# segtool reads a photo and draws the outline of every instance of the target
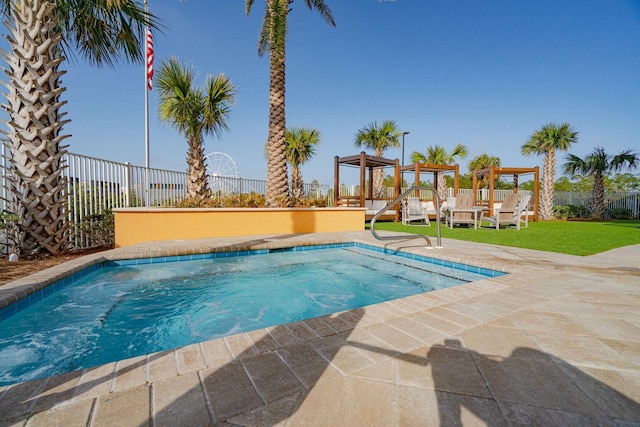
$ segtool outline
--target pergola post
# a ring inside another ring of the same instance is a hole
[[[473,201],[474,205],[476,205],[477,201],[477,196],[479,188],[479,181],[475,169],[472,174],[472,181]]]
[[[400,164],[398,159],[395,159],[394,174],[394,183],[395,181],[394,190],[394,198],[398,197],[401,193],[401,185],[402,187],[400,168]],[[400,213],[401,205],[399,201],[394,208],[396,212],[395,217],[395,222],[398,222],[400,219]]]
[[[490,182],[489,191],[489,216],[493,216],[493,208],[495,199],[494,195],[495,175],[495,167],[491,166],[489,170],[489,184]]]
[[[534,167],[534,221],[538,222],[538,217],[539,195],[539,166]]]
[[[454,179],[454,189],[453,194],[456,195],[457,195],[459,188],[459,165],[457,164],[455,164]],[[474,197],[474,201],[475,203],[475,199]]]
[[[366,167],[366,154],[363,150],[360,154],[360,189],[359,193],[360,197],[360,206],[363,207],[365,206],[365,192],[366,188],[365,184],[366,180],[365,181]],[[369,188],[370,199],[372,199],[371,195],[372,193],[372,184]]]
[[[338,207],[339,195],[339,157],[335,155],[334,164],[334,206]]]

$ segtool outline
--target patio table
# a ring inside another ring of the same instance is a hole
[[[483,208],[480,206],[476,206],[469,208],[453,208],[446,206],[442,209],[445,214],[445,223],[449,228],[453,229],[453,218],[455,213],[473,213],[473,219],[474,229],[477,229],[480,224],[481,224],[483,215]]]

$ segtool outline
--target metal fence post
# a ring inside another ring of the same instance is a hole
[[[131,207],[130,204],[131,181],[131,171],[130,164],[129,162],[125,162],[125,187],[125,207]]]

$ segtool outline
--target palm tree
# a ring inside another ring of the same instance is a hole
[[[194,81],[197,76],[193,69],[180,64],[176,58],[172,58],[162,63],[157,75],[157,85],[159,93],[159,114],[161,121],[169,123],[187,139],[188,146],[187,157],[187,196],[203,200],[207,196],[208,190],[204,152],[204,135],[213,134],[219,137],[223,130],[228,130],[227,120],[230,113],[230,107],[234,100],[236,87],[232,84],[229,78],[222,74],[215,76],[207,75],[204,89],[194,87]]]
[[[554,185],[555,179],[556,167],[555,150],[567,151],[570,146],[578,141],[578,132],[574,131],[568,123],[564,123],[558,126],[554,123],[550,123],[545,125],[534,133],[527,142],[522,145],[521,150],[523,155],[528,156],[532,154],[539,155],[544,154],[542,179],[540,191],[539,204],[539,214],[542,220],[548,220],[553,218]]]
[[[473,175],[474,171],[488,168],[493,166],[500,167],[501,161],[499,157],[495,156],[491,156],[485,153],[475,156],[468,164],[470,174]],[[486,186],[489,179],[488,175],[483,175],[480,180],[480,183],[482,187]]]
[[[266,199],[266,206],[271,207],[277,207],[281,205],[280,201],[285,200],[285,205],[288,194],[288,184],[286,152],[285,90],[285,52],[287,25],[287,20],[292,0],[265,0],[266,5],[264,19],[261,27],[258,44],[258,53],[261,57],[265,52],[269,51],[270,61],[269,125],[268,138],[268,161]],[[309,9],[316,9],[326,21],[335,26],[334,20],[330,10],[323,0],[303,0]],[[245,0],[245,7],[246,15],[250,13],[254,0]]]
[[[463,159],[468,155],[468,148],[463,144],[456,144],[451,152],[447,152],[444,146],[442,146],[435,144],[437,145],[427,147],[426,155],[416,151],[412,152],[411,157],[413,163],[417,163],[441,165],[451,165],[455,163],[458,158]],[[436,189],[441,200],[446,200],[447,194],[447,186],[444,173],[437,173]]]
[[[28,256],[43,252],[58,254],[67,252],[69,245],[64,192],[66,185],[62,172],[65,166],[62,159],[67,149],[61,142],[70,136],[62,133],[62,127],[71,120],[62,118],[67,114],[60,109],[67,103],[61,99],[64,91],[60,78],[66,72],[61,68],[67,54],[74,50],[95,66],[113,65],[121,61],[142,63],[143,57],[142,43],[145,23],[156,28],[159,22],[134,0],[82,2],[67,0],[32,0],[28,1],[0,0],[0,6],[6,18],[5,23],[9,33],[5,36],[11,49],[0,53],[7,65],[3,70],[8,77],[5,96],[7,103],[1,106],[10,116],[6,122],[8,129],[0,131],[6,136],[4,143],[9,149],[12,176],[10,182],[16,214],[23,219],[20,223],[19,251]]]
[[[501,161],[499,157],[495,156],[491,156],[485,153],[484,153],[475,157],[470,161],[468,166],[470,172],[477,170],[488,168],[492,166],[498,167],[501,165]]]
[[[304,197],[304,192],[303,183],[300,166],[308,161],[315,153],[316,147],[321,143],[321,136],[319,130],[310,128],[288,127],[286,134],[286,138],[287,148],[286,146],[287,160],[292,167],[291,178],[291,191],[294,201]]]
[[[592,218],[601,219],[604,217],[605,209],[605,183],[604,178],[607,173],[620,171],[626,167],[630,170],[637,167],[640,160],[640,156],[628,149],[614,156],[608,155],[602,147],[596,147],[592,153],[583,158],[577,156],[572,154],[568,154],[567,161],[564,165],[564,173],[571,176],[578,174],[582,174],[593,177],[594,181],[590,203],[590,210]]]
[[[398,129],[394,120],[384,120],[379,127],[376,121],[372,122],[357,132],[354,143],[356,147],[365,147],[375,151],[375,156],[382,157],[386,149],[393,148],[399,148],[401,144],[399,140],[402,134]],[[379,198],[384,197],[384,178],[382,169],[378,169],[374,170],[373,185],[374,198]]]

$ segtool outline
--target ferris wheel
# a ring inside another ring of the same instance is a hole
[[[237,166],[232,157],[225,153],[219,152],[213,152],[206,155],[205,158],[206,166],[209,173],[209,179],[210,187],[213,192],[218,192],[227,193],[237,191],[239,174]]]

